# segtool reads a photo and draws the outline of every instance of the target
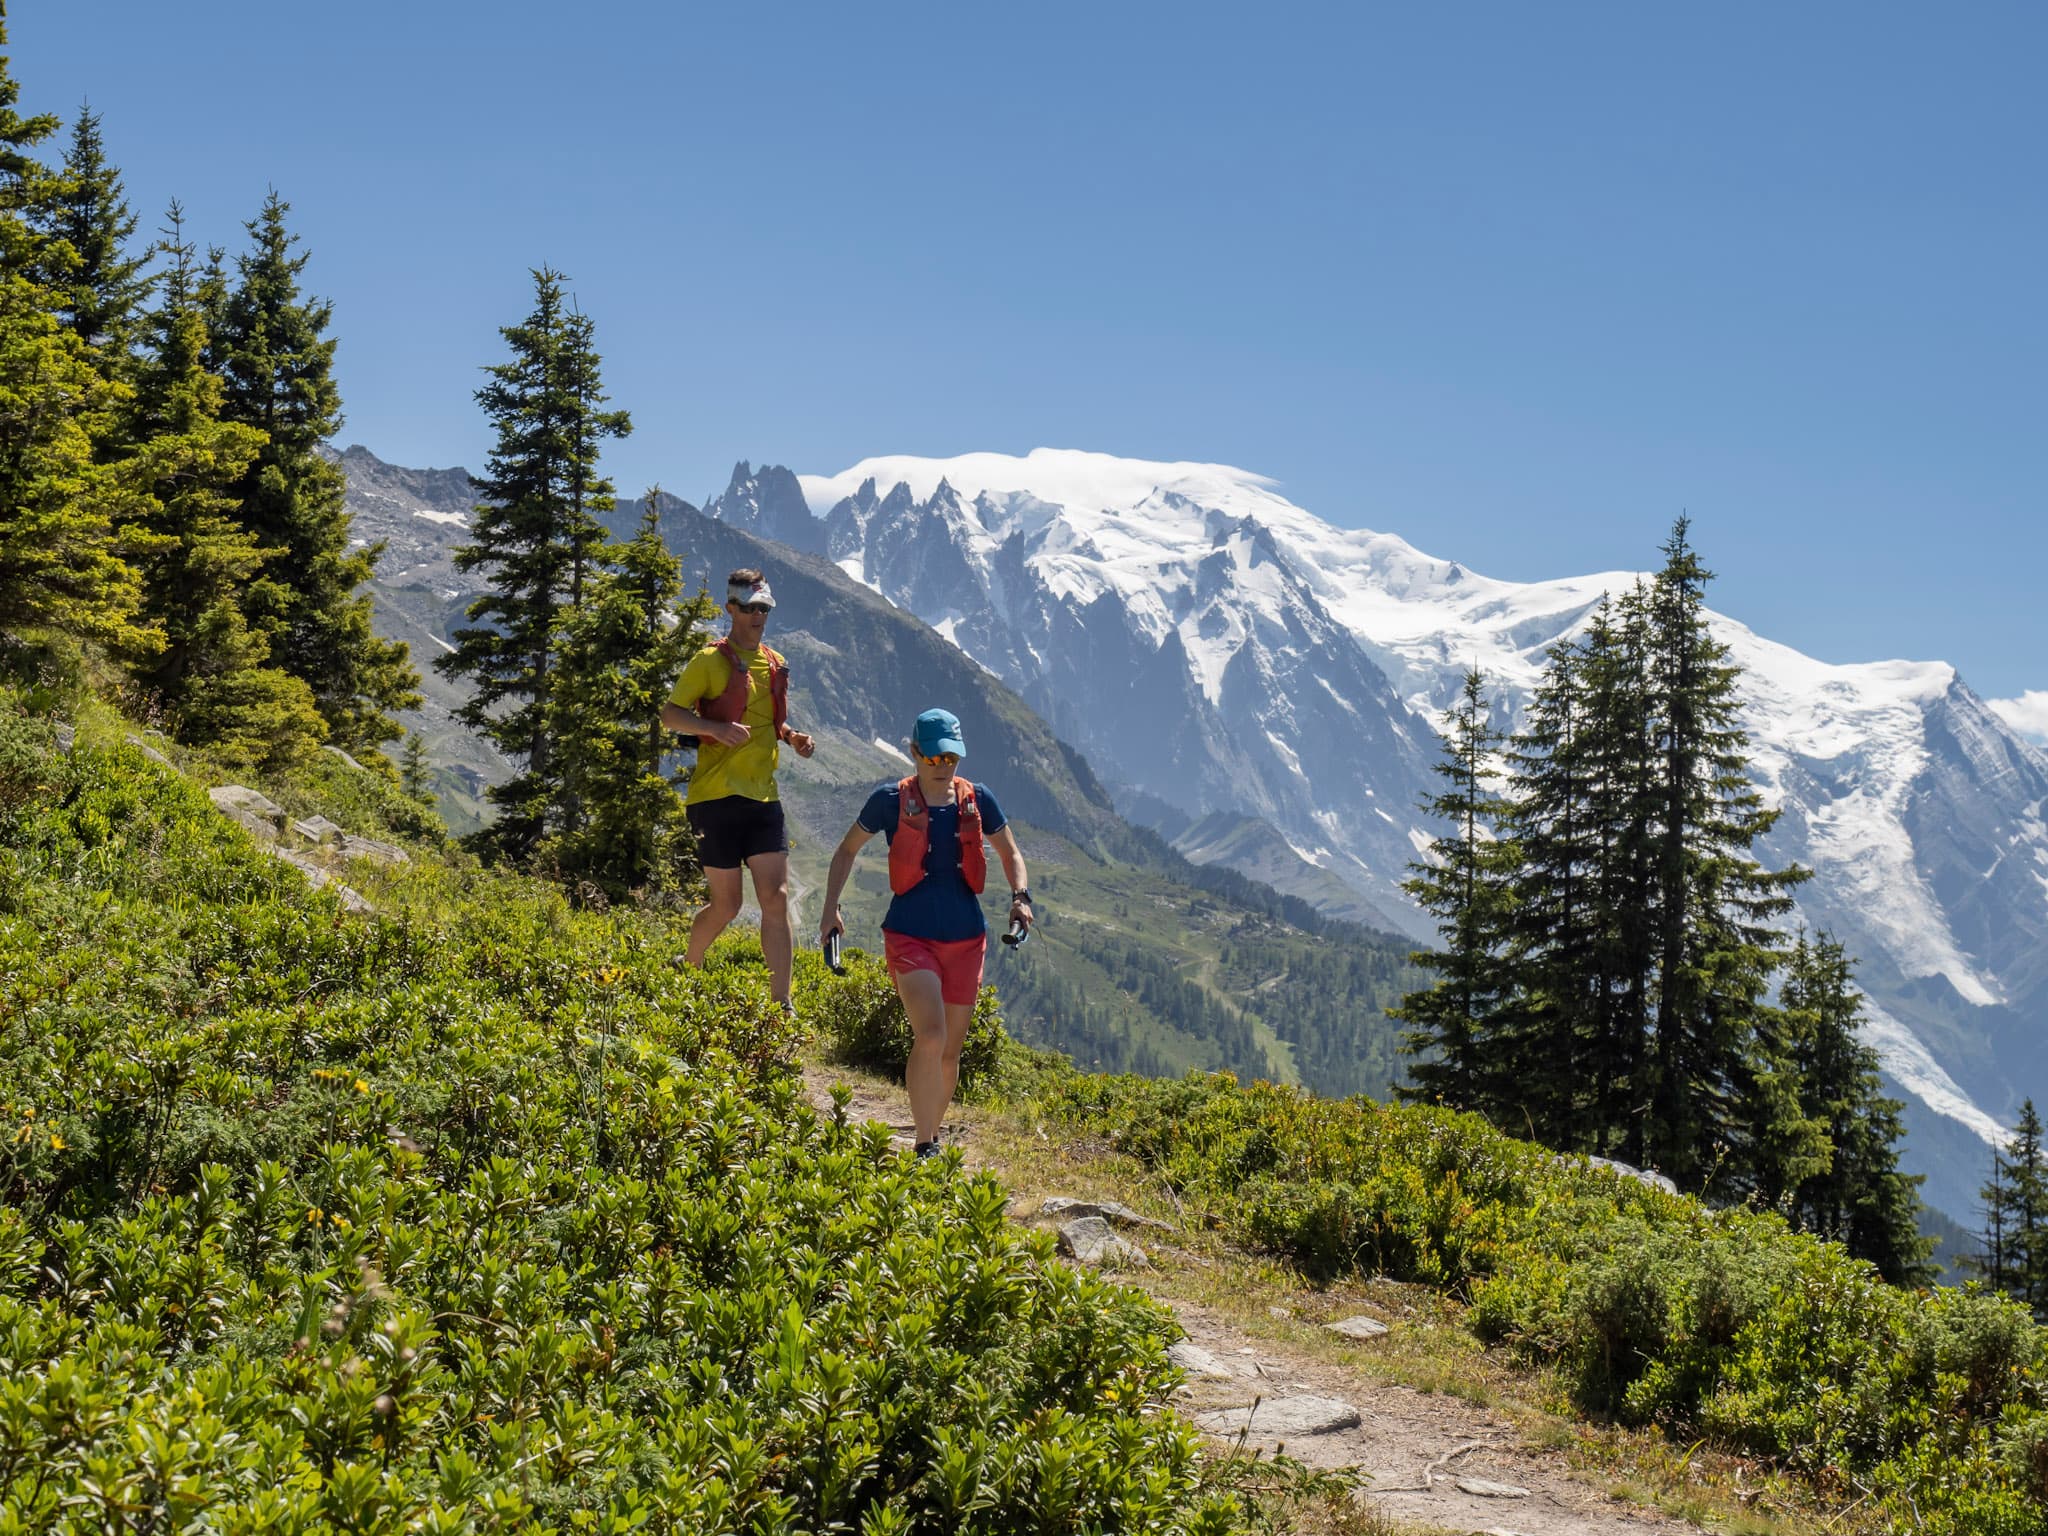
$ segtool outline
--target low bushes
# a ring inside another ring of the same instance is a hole
[[[2048,1334],[2012,1301],[1970,1289],[1912,1293],[1890,1287],[1838,1246],[1790,1232],[1775,1216],[1705,1206],[1503,1137],[1477,1118],[1436,1109],[1326,1100],[1263,1083],[1243,1086],[1224,1074],[1166,1083],[1041,1073],[1036,1102],[1078,1128],[1085,1126],[1164,1174],[1191,1209],[1245,1242],[1285,1257],[1313,1276],[1381,1273],[1466,1297],[1476,1332],[1558,1366],[1582,1408],[1776,1459],[1844,1492],[1859,1492],[1915,1532],[2035,1536],[2048,1530]]]
[[[536,885],[425,862],[366,882],[380,915],[357,918],[249,845],[190,784],[125,750],[60,759],[7,737],[18,794],[0,848],[0,1530],[445,1533],[535,1528],[599,1532],[1187,1531],[1237,1529],[1236,1503],[1207,1493],[1192,1431],[1161,1408],[1173,1378],[1159,1340],[1168,1320],[1140,1296],[1053,1263],[1047,1241],[1006,1224],[998,1185],[892,1151],[885,1133],[815,1112],[791,1069],[795,1040],[752,967],[680,971],[681,929],[635,914],[575,912]],[[871,1019],[879,983],[870,966],[846,983],[810,979],[821,1014]]]

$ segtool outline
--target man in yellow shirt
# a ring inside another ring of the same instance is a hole
[[[783,741],[805,759],[815,751],[812,737],[787,725],[788,663],[762,639],[775,599],[760,570],[740,569],[728,576],[729,635],[690,659],[661,713],[664,728],[699,738],[699,753],[685,801],[709,887],[709,901],[692,920],[687,963],[701,965],[714,939],[741,912],[743,864],[751,874],[761,914],[761,937],[774,999],[788,1011],[792,962],[792,938],[788,912],[788,839],[775,776]]]

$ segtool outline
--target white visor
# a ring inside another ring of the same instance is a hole
[[[728,601],[742,605],[761,604],[771,608],[776,604],[769,585],[765,578],[759,582],[751,584],[739,583],[728,583]]]

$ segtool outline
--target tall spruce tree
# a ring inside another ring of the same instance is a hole
[[[2005,1180],[2006,1170],[2002,1148],[1992,1148],[1990,1177],[1979,1189],[1984,1223],[1981,1252],[1964,1257],[1961,1266],[1979,1275],[1991,1289],[2003,1292],[2012,1288],[2015,1273],[2009,1235],[2011,1194]]]
[[[45,263],[61,323],[102,355],[105,366],[118,370],[124,363],[127,345],[153,284],[148,272],[150,251],[133,251],[129,243],[139,223],[127,204],[119,171],[106,158],[100,118],[87,105],[76,118],[55,192],[42,211],[41,227],[49,243]]]
[[[63,184],[34,153],[59,127],[55,116],[19,113],[19,88],[5,55],[0,55],[0,633],[47,626],[143,653],[156,644],[153,636],[134,622],[141,595],[137,577],[121,554],[117,530],[131,520],[140,505],[128,478],[101,464],[101,448],[115,427],[123,390],[96,366],[89,347],[58,318],[63,299],[46,286],[50,240],[43,230]],[[6,42],[5,9],[0,5],[0,47]]]
[[[1436,771],[1448,786],[1424,804],[1426,813],[1446,823],[1448,830],[1432,841],[1428,861],[1413,863],[1403,887],[1436,922],[1442,948],[1414,952],[1413,963],[1437,974],[1431,988],[1410,994],[1388,1014],[1408,1026],[1403,1038],[1414,1058],[1403,1096],[1474,1111],[1518,1131],[1525,1097],[1517,1077],[1529,1064],[1512,1056],[1511,987],[1502,951],[1507,931],[1509,878],[1518,857],[1514,845],[1501,839],[1498,830],[1506,805],[1498,796],[1500,735],[1492,725],[1482,675],[1475,669],[1466,673],[1457,703],[1445,714],[1445,744]]]
[[[649,490],[638,535],[626,544],[610,546],[585,580],[583,600],[561,611],[556,678],[551,695],[554,746],[563,784],[564,822],[541,859],[576,889],[596,889],[609,899],[683,889],[695,874],[694,848],[674,785],[662,769],[671,744],[660,724],[660,709],[685,662],[701,645],[715,608],[703,593],[687,605],[680,604],[680,561],[663,542],[657,527],[659,487]]]
[[[1580,639],[1553,647],[1523,728],[1511,742],[1508,825],[1521,856],[1513,881],[1511,961],[1522,1029],[1512,1052],[1524,1099],[1523,1120],[1537,1138],[1554,1147],[1641,1159],[1650,963],[1647,929],[1650,808],[1649,700],[1645,680],[1645,598],[1640,586],[1616,603],[1603,599]]]
[[[140,359],[129,436],[148,505],[140,517],[140,536],[133,540],[144,589],[143,615],[164,636],[164,649],[134,667],[137,682],[180,740],[207,744],[223,762],[278,769],[301,757],[327,735],[309,687],[268,664],[269,641],[249,623],[242,603],[264,587],[259,575],[269,554],[238,521],[231,491],[259,453],[264,439],[255,428],[220,420],[223,383],[203,366],[206,338],[192,248],[183,237],[182,209],[173,202],[163,248],[169,258],[161,304],[148,318],[148,343]]]
[[[1648,663],[1656,733],[1654,919],[1656,993],[1645,1143],[1647,1159],[1683,1185],[1741,1192],[1755,1151],[1755,1126],[1742,1101],[1760,1055],[1757,1031],[1771,977],[1784,958],[1784,941],[1771,925],[1792,907],[1791,888],[1811,873],[1798,867],[1769,873],[1749,853],[1777,818],[1748,776],[1747,739],[1738,719],[1738,670],[1706,624],[1703,590],[1711,577],[1689,544],[1687,519],[1680,518],[1663,548],[1665,562],[1650,587]]]
[[[2025,1101],[2005,1153],[2004,1211],[2005,1291],[2032,1309],[2037,1319],[2048,1320],[2048,1160],[2044,1160],[2043,1127],[2031,1097]]]
[[[261,430],[266,444],[235,489],[243,521],[262,547],[279,551],[268,563],[267,607],[251,597],[251,618],[269,633],[275,665],[309,685],[336,744],[349,749],[373,747],[402,734],[391,713],[419,704],[418,680],[404,643],[382,640],[373,630],[371,598],[359,589],[373,574],[382,545],[351,549],[343,472],[323,451],[341,424],[339,391],[332,374],[331,305],[303,296],[300,284],[309,257],[285,223],[290,205],[272,191],[248,228],[253,248],[238,260],[238,282],[221,307],[217,345],[227,384],[223,417]]]
[[[602,442],[631,432],[625,412],[601,410],[600,362],[588,321],[567,309],[561,274],[545,267],[534,271],[535,307],[521,323],[501,329],[512,356],[487,368],[489,382],[475,395],[497,433],[484,475],[474,481],[478,496],[470,542],[454,552],[458,570],[483,572],[490,589],[466,610],[473,624],[454,631],[455,651],[435,661],[444,674],[472,679],[476,690],[458,717],[522,764],[520,773],[487,792],[501,814],[476,840],[481,850],[517,864],[532,863],[548,836],[580,831],[580,766],[557,762],[556,734],[564,718],[553,701],[562,619],[606,539],[597,515],[613,504],[612,486],[596,470]]]
[[[1817,1124],[1830,1154],[1825,1165],[1782,1191],[1782,1205],[1793,1226],[1843,1244],[1851,1253],[1874,1264],[1889,1282],[1902,1285],[1927,1283],[1932,1242],[1921,1236],[1918,1223],[1920,1175],[1906,1175],[1898,1166],[1898,1148],[1903,1139],[1902,1101],[1883,1095],[1877,1053],[1861,1039],[1862,1000],[1853,983],[1853,965],[1840,943],[1826,933],[1810,938],[1802,932],[1790,956],[1779,996],[1785,1037],[1802,1116]],[[1766,1199],[1776,1200],[1779,1192],[1766,1190]]]
[[[1640,581],[1613,604],[1602,602],[1585,635],[1579,669],[1585,722],[1579,752],[1585,789],[1585,846],[1592,860],[1588,873],[1586,904],[1593,933],[1587,1017],[1582,1032],[1592,1150],[1640,1162],[1645,1155],[1647,1037],[1651,1003],[1654,837],[1652,706],[1646,683],[1648,640],[1647,593]]]

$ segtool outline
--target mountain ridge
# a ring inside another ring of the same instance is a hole
[[[1502,693],[1499,724],[1513,724],[1553,645],[1577,635],[1604,595],[1621,592],[1639,573],[1611,572],[1530,583],[1501,582],[1373,529],[1339,529],[1279,496],[1274,480],[1226,465],[1153,462],[1042,448],[1024,456],[871,457],[835,475],[796,476],[810,525],[797,524],[786,478],[741,480],[706,505],[708,514],[740,520],[768,515],[996,671],[1087,754],[1124,804],[1171,807],[1192,824],[1219,812],[1265,821],[1304,861],[1340,878],[1389,920],[1417,933],[1397,880],[1429,834],[1414,808],[1428,790],[1435,721],[1468,665],[1479,664]],[[1755,777],[1782,819],[1759,853],[1773,867],[1799,861],[1817,872],[1800,896],[1805,919],[1836,932],[1857,956],[1888,1073],[1926,1107],[1991,1140],[2027,1094],[2048,1095],[2048,755],[2013,731],[1946,663],[1885,661],[1838,665],[1806,657],[1717,612],[1710,622],[1742,668]],[[1116,689],[1175,717],[1133,734],[1145,750],[1126,751]],[[1947,1186],[1950,1205],[1973,1194],[1977,1170]]]

